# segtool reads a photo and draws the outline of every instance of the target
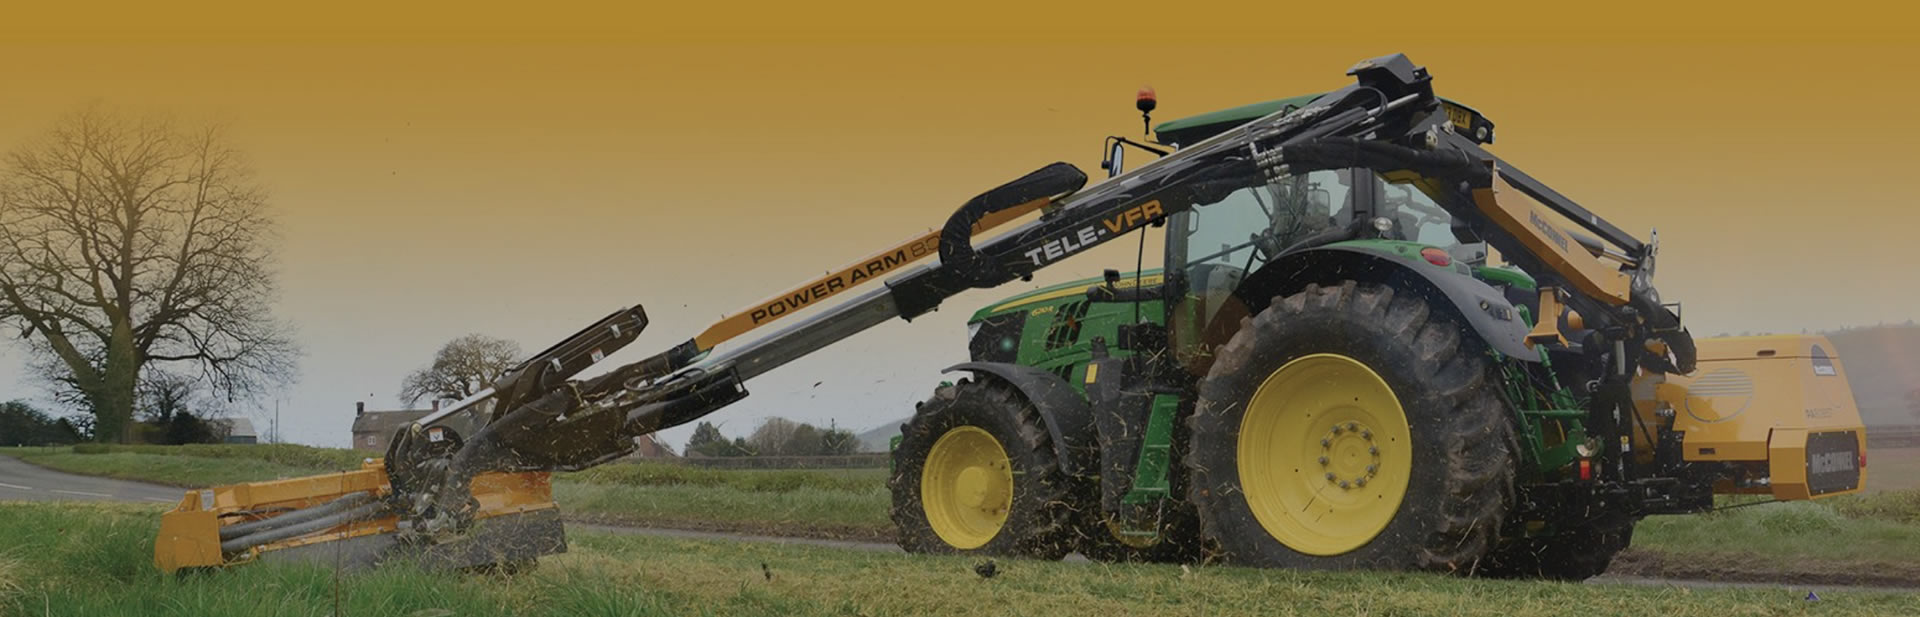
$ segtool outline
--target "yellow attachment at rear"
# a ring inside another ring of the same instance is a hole
[[[1783,335],[1699,339],[1699,367],[1692,375],[1641,376],[1634,385],[1638,421],[1645,427],[1633,427],[1635,453],[1650,457],[1653,449],[1643,435],[1659,433],[1653,428],[1670,420],[1684,436],[1682,458],[1687,461],[1740,463],[1768,483],[1720,487],[1720,492],[1765,493],[1780,499],[1805,499],[1858,492],[1865,480],[1866,433],[1834,345],[1821,336]]]
[[[188,491],[177,506],[163,515],[160,532],[155,544],[155,565],[167,573],[184,568],[227,566],[247,562],[267,552],[356,537],[393,532],[398,528],[398,517],[392,516],[344,524],[320,532],[250,548],[236,554],[222,555],[219,533],[223,526],[267,518],[295,510],[319,505],[352,493],[369,492],[378,498],[390,494],[391,488],[381,459],[367,459],[359,470]],[[557,507],[552,503],[549,474],[542,472],[521,473],[487,473],[476,476],[471,486],[480,507],[474,518],[479,519]]]

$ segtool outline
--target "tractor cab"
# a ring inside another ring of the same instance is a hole
[[[1409,179],[1387,178],[1366,168],[1354,167],[1290,175],[1239,188],[1214,201],[1197,200],[1192,208],[1180,210],[1168,218],[1165,261],[1166,280],[1178,289],[1169,289],[1165,298],[1172,345],[1190,373],[1203,376],[1210,366],[1210,347],[1225,343],[1243,318],[1263,308],[1280,289],[1275,282],[1248,280],[1274,260],[1311,249],[1328,248],[1356,251],[1405,263],[1411,267],[1444,270],[1456,275],[1480,279],[1490,253],[1485,243]],[[1275,112],[1287,112],[1307,106],[1323,95],[1309,94],[1234,107],[1162,123],[1154,128],[1160,144],[1178,148],[1198,143]],[[1492,122],[1467,106],[1442,100],[1449,121],[1484,143],[1492,141]],[[1122,171],[1110,161],[1109,174]]]
[[[1345,250],[1385,256],[1408,267],[1436,270],[1435,274],[1471,277],[1488,255],[1484,244],[1416,186],[1391,182],[1364,167],[1297,174],[1235,191],[1218,201],[1199,205],[1170,216],[1166,239],[1165,269],[1180,288],[1170,300],[1169,324],[1176,349],[1193,352],[1188,369],[1202,375],[1208,367],[1206,348],[1226,342],[1243,318],[1265,306],[1277,288],[1259,279],[1268,264],[1313,250]]]

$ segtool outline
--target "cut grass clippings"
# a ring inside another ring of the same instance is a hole
[[[1908,586],[1920,584],[1920,489],[1890,490],[1818,501],[1761,505],[1696,515],[1649,517],[1638,526],[1632,547],[1619,560],[1614,573],[1719,580],[1819,582]],[[894,528],[887,515],[890,497],[885,487],[886,470],[713,470],[669,464],[623,462],[555,476],[555,498],[570,519],[609,524],[879,542],[891,541]],[[67,471],[189,486],[204,486],[323,473],[358,465],[358,451],[281,446],[111,446],[107,454],[78,454],[67,452],[12,452],[25,460]]]
[[[191,615],[196,617],[346,615],[449,616],[540,615],[1012,615],[1448,615],[1516,617],[1578,614],[1689,617],[1904,614],[1914,606],[1912,595],[1858,591],[1822,591],[1820,602],[1808,602],[1805,588],[1684,589],[1675,587],[1478,580],[1429,574],[1317,573],[1207,566],[1117,565],[999,560],[992,579],[974,574],[975,558],[910,555],[792,545],[571,532],[571,553],[545,558],[537,568],[512,576],[431,573],[402,566],[338,575],[321,567],[268,563],[176,576],[161,574],[150,565],[159,508],[139,505],[0,503],[0,558],[15,564],[10,584],[0,586],[0,614],[61,616]]]

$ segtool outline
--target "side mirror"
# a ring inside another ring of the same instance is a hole
[[[1332,212],[1331,196],[1329,191],[1315,188],[1308,192],[1308,204],[1313,208],[1328,212]]]
[[[1109,178],[1115,177],[1124,172],[1124,161],[1125,143],[1117,140],[1112,143],[1111,151],[1108,156],[1107,160],[1103,161],[1102,166],[1107,172]]]
[[[1107,269],[1103,271],[1103,277],[1105,284],[1108,288],[1115,288],[1120,279],[1120,272],[1116,269]]]

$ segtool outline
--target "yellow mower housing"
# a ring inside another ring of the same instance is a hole
[[[1820,498],[1859,492],[1866,479],[1866,431],[1851,393],[1842,363],[1832,343],[1822,336],[1778,335],[1699,340],[1699,368],[1690,375],[1645,375],[1635,382],[1637,420],[1646,430],[1633,430],[1634,449],[1650,460],[1658,444],[1647,443],[1645,436],[1660,434],[1653,428],[1671,423],[1673,433],[1681,434],[1682,457],[1689,462],[1720,462],[1732,466],[1738,472],[1715,488],[1720,493],[1770,494],[1780,500]]]
[[[165,514],[155,546],[155,565],[164,571],[231,566],[261,560],[321,560],[359,568],[394,559],[414,559],[431,568],[463,568],[518,564],[542,555],[566,551],[558,509],[552,501],[548,472],[484,473],[475,477],[471,490],[476,508],[471,531],[448,543],[404,534],[410,526],[383,503],[393,492],[381,459],[367,459],[359,470],[188,491],[174,508]],[[277,518],[298,512],[312,512],[350,498],[364,514],[338,517],[338,521],[313,518],[276,525]]]

